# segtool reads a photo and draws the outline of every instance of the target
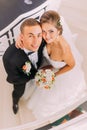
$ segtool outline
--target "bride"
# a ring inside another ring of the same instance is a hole
[[[27,105],[28,108],[31,109],[37,119],[44,118],[42,117],[47,117],[54,114],[62,109],[66,107],[73,102],[74,102],[75,99],[79,97],[80,94],[86,90],[86,86],[84,78],[84,75],[80,65],[81,64],[81,60],[80,55],[71,42],[70,46],[65,39],[62,34],[63,31],[61,22],[59,14],[57,12],[50,10],[48,11],[47,11],[41,16],[40,20],[42,28],[43,39],[45,40],[47,44],[46,45],[44,48],[43,54],[47,61],[49,65],[43,67],[43,69],[52,69],[55,73],[56,77],[55,81],[55,85],[50,90],[42,89],[36,86],[36,88],[30,99],[28,100]]]

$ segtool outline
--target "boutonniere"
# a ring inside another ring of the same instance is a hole
[[[23,72],[29,76],[30,75],[31,63],[28,61],[26,61],[22,68]]]

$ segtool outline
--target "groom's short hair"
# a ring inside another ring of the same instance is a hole
[[[27,19],[21,24],[20,29],[21,33],[23,33],[24,27],[27,26],[34,26],[39,25],[40,27],[40,22],[33,18],[28,18],[30,19]]]

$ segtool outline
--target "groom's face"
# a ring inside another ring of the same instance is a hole
[[[37,51],[39,48],[41,44],[42,40],[42,30],[40,26],[38,25],[34,25],[36,26],[25,26],[23,30],[23,33],[21,34],[21,38],[23,42],[24,48],[25,48],[32,51]]]

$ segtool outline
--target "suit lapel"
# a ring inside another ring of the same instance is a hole
[[[34,69],[35,69],[34,65],[33,65],[28,56],[24,51],[25,50],[21,50],[22,53],[20,54],[23,56],[24,62],[25,62],[29,61],[31,64],[31,68]]]

